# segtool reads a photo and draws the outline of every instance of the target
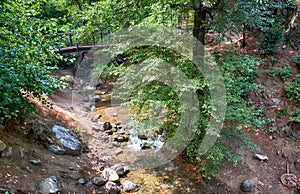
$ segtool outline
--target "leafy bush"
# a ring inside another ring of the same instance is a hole
[[[251,142],[248,134],[238,128],[243,124],[250,126],[255,129],[266,125],[269,121],[262,118],[265,113],[260,109],[248,108],[246,99],[250,92],[260,87],[254,83],[258,74],[257,68],[261,62],[253,57],[247,55],[243,55],[237,52],[228,52],[230,53],[215,54],[216,59],[223,74],[227,92],[227,105],[225,122],[228,123],[222,131],[221,136],[213,147],[209,151],[206,155],[200,158],[195,151],[198,150],[203,134],[196,133],[193,140],[187,150],[188,155],[193,159],[201,159],[204,165],[199,169],[203,174],[204,177],[209,178],[218,175],[220,169],[226,164],[225,161],[234,162],[232,163],[236,164],[243,159],[241,157],[234,153],[231,146],[233,142],[251,149],[258,149],[258,147]]]
[[[259,41],[260,42],[258,48],[264,51],[268,54],[271,54],[275,52],[276,48],[282,39],[283,35],[284,25],[279,22],[274,22],[272,26],[270,27],[265,31],[263,33]]]
[[[284,79],[284,81],[288,79],[291,75],[291,67],[288,65],[286,65],[280,68],[268,70],[268,75],[271,77],[280,76],[283,81]]]
[[[40,6],[39,1],[32,3],[25,3],[22,1],[5,1],[1,3],[2,10],[0,13],[0,24],[1,28],[0,33],[0,56],[0,76],[0,128],[2,128],[15,118],[26,116],[34,110],[33,105],[26,99],[30,95],[39,98],[43,103],[47,103],[41,94],[51,94],[57,87],[57,81],[50,75],[52,67],[45,66],[56,59],[52,49],[56,48],[54,43],[46,38],[42,33],[46,29],[51,30],[55,25],[55,23],[50,21],[44,21],[37,17],[36,12],[31,12],[33,8],[36,9]]]
[[[293,80],[292,82],[289,82],[285,84],[284,88],[287,95],[290,100],[295,100],[299,102],[300,102],[300,74],[298,74]]]
[[[300,68],[300,54],[298,55],[294,58],[294,62],[298,65],[298,68]]]

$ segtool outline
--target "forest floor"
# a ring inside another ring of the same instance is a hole
[[[201,180],[198,171],[199,163],[190,163],[183,153],[173,161],[176,166],[167,171],[167,176],[172,171],[177,171],[166,179],[166,171],[155,170],[149,171],[130,172],[126,178],[138,182],[143,186],[139,193],[243,193],[240,189],[241,182],[246,179],[254,181],[255,188],[251,193],[290,194],[297,193],[296,188],[288,188],[282,185],[280,181],[281,175],[286,173],[286,164],[290,163],[290,172],[298,176],[298,187],[300,183],[300,170],[295,168],[294,161],[300,159],[300,141],[291,134],[291,127],[288,121],[288,116],[277,117],[278,111],[284,108],[291,112],[296,105],[288,100],[284,92],[284,81],[277,77],[272,78],[267,75],[267,69],[282,67],[285,64],[290,64],[292,68],[292,75],[286,82],[291,80],[295,75],[299,74],[299,70],[293,62],[293,58],[297,53],[291,49],[280,49],[275,57],[280,61],[274,64],[266,59],[259,68],[259,76],[256,83],[263,85],[267,88],[266,92],[253,93],[249,96],[255,107],[264,108],[266,118],[272,120],[273,133],[268,133],[263,129],[251,129],[246,126],[241,126],[241,130],[245,131],[250,135],[251,139],[260,149],[259,151],[245,149],[235,146],[235,151],[245,159],[235,167],[229,162],[221,171],[219,176],[208,180]],[[87,130],[88,126],[77,121],[80,115],[72,116],[71,102],[72,98],[68,90],[58,92],[50,98],[54,104],[53,111],[38,103],[39,113],[34,115],[35,119],[25,121],[25,125],[21,124],[0,132],[0,139],[13,148],[12,156],[0,158],[0,193],[7,191],[14,193],[37,193],[39,189],[39,183],[44,179],[56,175],[62,193],[100,193],[104,191],[78,184],[78,179],[82,178],[88,181],[99,174],[94,162],[93,153],[89,152],[79,157],[63,155],[55,155],[47,151],[41,142],[33,142],[24,132],[37,124],[49,129],[55,124],[63,125],[71,129],[77,129],[81,128]],[[110,150],[119,148],[113,143],[107,143],[107,137],[103,134],[97,134],[99,141],[94,150],[95,153],[100,150],[100,156],[113,156],[116,154]],[[268,156],[268,161],[259,161],[253,156],[258,153]],[[41,159],[41,164],[37,165],[31,164],[28,160]],[[247,53],[261,56],[258,51],[248,48]],[[22,159],[19,152],[22,147],[26,151]],[[57,74],[64,76],[66,72],[62,71]],[[225,50],[227,48],[219,47],[214,49]],[[169,165],[161,168],[170,168]]]

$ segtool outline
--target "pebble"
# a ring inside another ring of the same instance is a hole
[[[29,162],[35,165],[37,165],[41,163],[41,160],[37,159],[39,160],[29,160]]]
[[[81,177],[78,181],[78,183],[83,185],[85,182],[86,181],[82,178]]]
[[[259,154],[255,154],[255,158],[261,161],[267,161],[270,159],[265,155]]]
[[[20,154],[21,158],[24,158],[25,155],[24,154],[25,151],[24,148],[20,148]]]

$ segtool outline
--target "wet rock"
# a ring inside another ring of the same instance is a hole
[[[294,165],[296,170],[300,170],[300,159],[298,159],[294,161]]]
[[[114,135],[114,140],[118,142],[127,142],[129,140],[129,136],[125,134],[121,134],[119,133]]]
[[[114,182],[117,181],[119,181],[119,177],[117,173],[114,169],[109,168],[105,168],[102,173],[102,175],[106,180]]]
[[[117,163],[119,164],[116,164],[110,167],[112,169],[116,171],[119,177],[122,177],[129,172],[129,169],[127,165],[126,167],[126,165],[122,163]]]
[[[270,159],[265,155],[259,154],[255,154],[255,158],[261,161],[267,161]]]
[[[138,135],[138,138],[142,140],[148,140],[148,137],[145,135]]]
[[[1,157],[7,157],[11,156],[13,152],[13,148],[11,147],[7,147],[9,148],[5,151],[1,153]]]
[[[250,192],[254,189],[255,185],[254,185],[253,181],[249,180],[244,180],[241,184],[241,190],[245,192]]]
[[[104,130],[110,130],[111,129],[111,125],[110,122],[105,122],[103,125]]]
[[[107,191],[108,194],[116,194],[120,193],[120,188],[116,183],[112,182],[107,182],[105,185],[105,187]]]
[[[20,148],[20,153],[19,151],[21,158],[24,158],[25,154],[23,153],[25,152],[24,148]]]
[[[112,135],[113,134],[113,130],[107,130],[106,133],[108,135]]]
[[[137,185],[134,183],[130,181],[126,180],[122,185],[123,189],[124,192],[128,192],[135,191],[137,189]]]
[[[70,130],[62,126],[54,125],[52,129],[53,133],[54,131],[57,142],[59,145],[60,146],[65,150],[64,154],[71,155],[80,155],[81,151],[81,144],[78,138],[73,131]]]
[[[85,184],[85,180],[82,178],[81,177],[78,181],[78,183],[82,185]]]
[[[51,177],[44,179],[40,184],[40,191],[38,191],[42,194],[48,194],[57,193],[59,190],[59,188],[57,184],[57,180],[55,176],[51,176]]]
[[[89,97],[88,96],[84,96],[83,98],[83,102],[89,102]]]
[[[5,143],[4,142],[0,140],[0,152],[3,152],[6,148],[7,147]]]
[[[101,99],[100,95],[94,95],[92,98],[93,102],[99,102]]]
[[[96,107],[95,106],[91,106],[90,111],[92,112],[96,112]]]
[[[39,160],[29,160],[29,162],[35,165],[37,165],[41,163],[41,160],[37,159]]]
[[[104,178],[100,177],[94,177],[92,180],[93,183],[98,186],[102,186],[106,184],[105,183],[108,181]]]

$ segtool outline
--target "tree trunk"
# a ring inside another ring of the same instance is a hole
[[[77,4],[80,11],[82,11],[82,7],[80,1],[81,0],[75,0]]]
[[[194,7],[195,14],[194,17],[194,21],[193,36],[199,40],[204,46],[205,43],[205,26],[204,26],[206,18],[206,14],[202,3],[202,0],[197,0],[196,5]]]
[[[195,5],[194,8],[195,13],[194,18],[193,36],[200,41],[196,41],[193,56],[195,62],[196,59],[197,63],[201,64],[203,58],[200,56],[203,56],[204,52],[205,37],[206,29],[204,25],[205,23],[206,18],[206,14],[203,5],[202,0],[197,0]]]

